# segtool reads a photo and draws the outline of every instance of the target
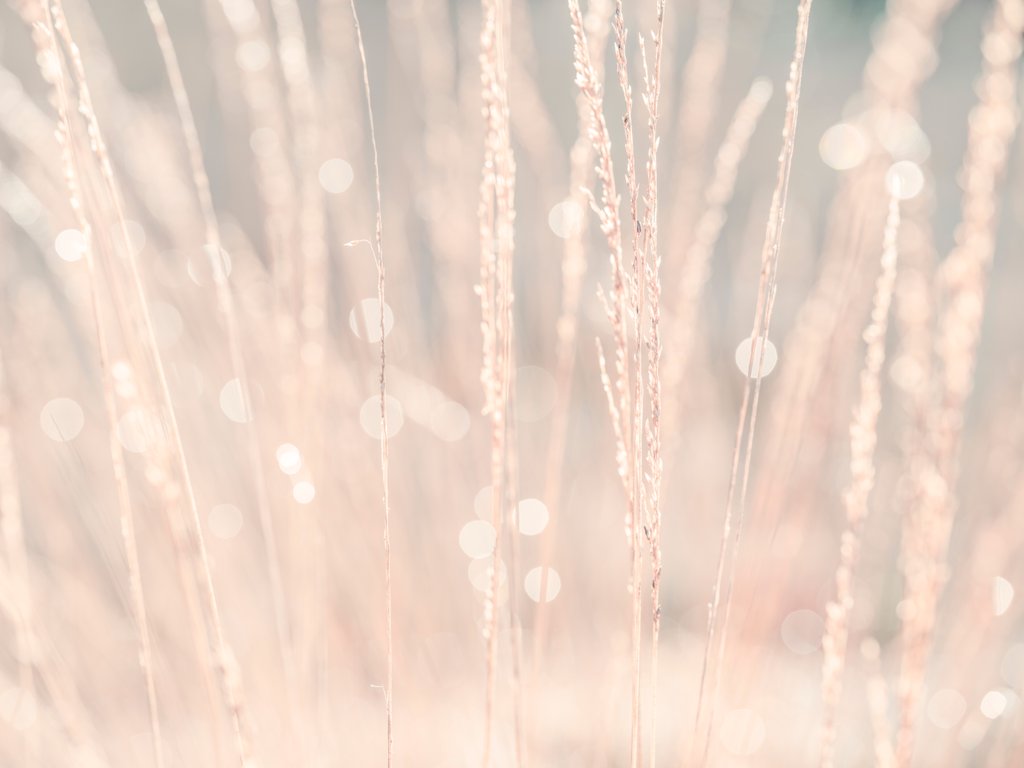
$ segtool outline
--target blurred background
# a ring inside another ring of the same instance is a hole
[[[80,105],[72,57],[40,54],[42,5],[14,0],[0,4],[0,436],[0,506],[6,547],[0,572],[0,764],[15,766],[149,766],[155,761],[122,514],[133,515],[166,766],[239,765],[230,702],[245,701],[251,766],[371,766],[386,760],[384,529],[379,443],[379,318],[386,334],[394,638],[394,764],[407,766],[478,766],[484,743],[492,520],[490,417],[482,413],[479,204],[484,135],[480,89],[480,5],[469,0],[358,0],[379,154],[386,292],[383,316],[376,292],[374,168],[361,66],[349,0],[161,0],[208,175],[223,250],[211,249],[158,37],[142,0],[64,0],[123,207],[123,226],[91,152],[87,110],[71,109],[71,134],[94,258],[68,194],[51,79],[57,65]],[[974,0],[817,0],[813,7],[770,342],[749,486],[732,572],[729,626],[705,764],[717,766],[799,766],[819,763],[824,606],[833,597],[850,467],[849,429],[881,247],[890,167],[906,180],[899,277],[883,379],[875,478],[856,576],[836,765],[878,765],[901,725],[901,628],[912,611],[904,581],[918,394],[928,389],[914,299],[952,249],[961,209],[964,158],[991,1]],[[502,542],[515,559],[500,565],[498,666],[491,762],[494,766],[619,766],[630,765],[630,558],[612,428],[592,340],[611,336],[596,290],[610,285],[607,249],[593,215],[579,206],[570,153],[580,134],[569,11],[564,0],[510,0],[510,134],[515,158],[513,521]],[[665,10],[659,200],[664,328],[661,652],[655,704],[645,666],[645,740],[657,725],[659,765],[690,765],[705,733],[694,721],[745,374],[764,235],[776,175],[797,0],[673,0]],[[1013,142],[997,192],[1001,209],[972,393],[966,407],[947,574],[912,722],[915,766],[1015,766],[1024,752],[1024,642],[1018,601],[1024,524],[1021,309],[1024,263],[1015,254],[1023,206],[1018,142]],[[718,151],[739,105],[759,77],[774,88],[739,165],[697,299],[684,292]],[[647,155],[638,34],[651,46],[655,1],[625,2],[638,162]],[[559,348],[567,244],[581,242],[585,259],[569,366]],[[610,41],[604,50],[605,110],[622,191],[624,109]],[[202,576],[192,569],[202,533],[225,642],[216,642]],[[191,489],[201,531],[190,529]]]

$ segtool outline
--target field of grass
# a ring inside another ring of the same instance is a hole
[[[0,768],[329,768],[990,767],[1024,766],[1024,513],[1024,264],[1016,253],[1024,212],[1019,127],[1023,0],[0,0]]]

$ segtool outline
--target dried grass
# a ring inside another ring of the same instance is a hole
[[[868,13],[844,15],[850,44],[826,50],[843,7],[822,11],[808,49],[811,0],[797,2],[796,45],[783,47],[765,8],[701,1],[690,12],[659,0],[566,0],[569,13],[517,0],[387,2],[202,0],[203,17],[159,0],[114,13],[100,0],[12,0],[22,26],[0,7],[0,293],[0,607],[9,651],[0,658],[0,764],[46,766],[595,765],[1004,765],[1024,741],[1015,695],[1021,598],[1021,369],[1013,262],[995,254],[1017,234],[1012,212],[1023,0],[996,0],[983,38],[954,0],[892,0],[880,14],[867,58]],[[944,260],[950,163],[958,160],[962,76],[979,41],[983,59],[961,172],[960,227]],[[772,90],[757,74],[790,61],[781,142],[757,131]],[[734,363],[743,328],[781,349],[774,381],[764,343]],[[887,207],[883,180],[902,172],[907,185]]]

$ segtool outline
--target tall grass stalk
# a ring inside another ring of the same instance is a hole
[[[40,50],[40,56],[59,64],[58,70],[47,70],[58,115],[57,142],[60,146],[70,202],[83,236],[85,257],[89,279],[92,315],[95,328],[104,405],[107,422],[108,442],[117,494],[120,524],[128,573],[132,608],[138,636],[140,665],[143,671],[152,743],[154,765],[160,768],[164,766],[164,749],[154,674],[152,644],[143,586],[134,520],[123,447],[117,437],[118,412],[110,365],[109,344],[100,308],[100,287],[92,240],[92,224],[88,216],[82,185],[81,159],[71,124],[72,111],[63,61],[57,46],[57,25],[63,21],[59,8],[47,6],[44,11],[45,25],[35,27],[35,38]]]
[[[632,263],[628,286],[628,303],[634,329],[634,347],[631,364],[627,350],[622,349],[623,367],[628,371],[632,365],[632,414],[627,409],[622,412],[630,421],[624,432],[630,439],[626,448],[631,466],[629,496],[632,501],[628,522],[631,568],[629,587],[632,600],[631,644],[632,652],[631,751],[631,768],[638,768],[642,763],[642,678],[643,552],[641,529],[646,516],[645,487],[643,481],[643,425],[645,403],[643,375],[643,330],[646,320],[646,292],[643,285],[646,272],[647,253],[643,242],[644,234],[639,207],[640,192],[637,177],[633,123],[633,107],[627,53],[627,37],[622,0],[617,0],[613,24],[615,39],[614,49],[617,75],[624,102],[623,121],[624,136],[623,141],[626,161],[625,180],[628,203]],[[629,387],[630,375],[626,374],[625,387]]]
[[[843,497],[846,521],[840,544],[840,560],[836,573],[836,595],[826,608],[822,689],[824,713],[821,758],[823,768],[834,766],[838,708],[846,659],[850,617],[854,602],[853,583],[869,498],[875,483],[875,454],[878,418],[881,407],[881,372],[885,362],[885,344],[896,275],[897,247],[900,219],[898,190],[892,190],[882,248],[881,267],[875,290],[870,320],[864,334],[866,345],[864,365],[861,371],[859,400],[850,421],[851,479]]]
[[[47,30],[55,47],[59,38],[66,50],[66,59],[53,47],[50,52],[61,63],[55,74],[65,115],[62,121],[68,142],[78,141],[70,127],[70,102],[66,87],[73,82],[76,92],[79,112],[86,123],[89,147],[99,171],[100,187],[112,210],[112,224],[126,252],[124,260],[128,273],[127,281],[138,324],[136,340],[154,368],[159,403],[170,438],[169,448],[185,495],[194,570],[204,602],[226,701],[233,723],[240,760],[249,760],[252,754],[250,718],[238,677],[230,668],[233,659],[225,639],[196,501],[161,358],[156,345],[146,299],[133,255],[128,247],[130,241],[121,198],[108,152],[92,104],[79,51],[71,36],[60,0],[55,0],[44,8]],[[82,205],[77,195],[77,187],[69,174],[69,190],[73,205]],[[101,215],[83,206],[83,223],[93,228],[92,216]],[[84,175],[78,168],[84,158],[76,157],[73,167],[75,179]],[[176,489],[168,492],[172,498],[182,492]],[[49,72],[44,66],[44,76]]]
[[[386,765],[390,768],[393,760],[393,714],[394,668],[393,607],[391,545],[391,513],[389,467],[389,442],[388,431],[385,326],[385,268],[383,244],[383,215],[379,159],[367,60],[355,0],[350,1],[362,71],[373,160],[376,206],[375,229],[375,259],[378,278],[377,282],[379,347],[380,459],[383,493],[382,499],[384,516],[385,633],[386,651],[386,687],[385,692],[387,737],[386,754]]]
[[[146,9],[155,32],[174,101],[187,153],[191,176],[204,226],[204,249],[209,257],[218,307],[226,327],[231,368],[239,387],[244,412],[249,415],[245,426],[248,457],[251,468],[260,526],[271,591],[277,641],[285,682],[289,713],[288,722],[294,730],[295,674],[294,651],[276,533],[273,523],[264,463],[259,445],[259,436],[252,402],[250,381],[243,352],[235,301],[225,268],[225,253],[194,117],[176,53],[158,0],[145,0]]]
[[[482,26],[480,40],[481,89],[485,126],[484,153],[479,215],[481,259],[481,306],[483,341],[483,360],[481,379],[485,395],[485,412],[490,418],[491,518],[496,537],[485,608],[486,670],[485,727],[482,765],[488,768],[492,759],[492,734],[497,695],[502,547],[506,532],[505,508],[509,495],[508,474],[513,443],[509,440],[513,373],[513,270],[515,202],[515,162],[511,148],[508,59],[509,11],[504,0],[481,0]],[[522,743],[517,732],[516,743]]]
[[[608,371],[601,343],[597,340],[598,361],[616,442],[616,462],[627,500],[625,528],[630,548],[631,567],[629,584],[632,608],[631,631],[631,668],[630,765],[635,768],[641,759],[640,645],[642,598],[640,587],[642,555],[639,530],[642,515],[633,430],[642,405],[635,412],[631,404],[631,375],[628,322],[630,315],[640,328],[640,309],[634,302],[637,285],[635,278],[640,262],[636,239],[640,235],[635,222],[632,227],[634,250],[633,276],[628,275],[624,267],[619,203],[611,152],[611,141],[603,112],[603,89],[592,62],[589,44],[578,0],[569,0],[570,19],[574,37],[574,56],[577,86],[590,106],[589,136],[597,154],[597,175],[601,185],[600,203],[591,195],[591,201],[608,244],[612,274],[611,297],[598,293],[612,326],[615,354],[614,383]],[[625,59],[625,30],[621,7],[618,2],[613,25],[616,38],[616,66],[626,103],[624,122],[626,130],[627,174],[632,220],[636,222],[636,186],[632,144],[630,91]]]
[[[734,195],[739,167],[774,89],[769,81],[759,78],[753,82],[734,114],[717,151],[711,176],[704,194],[703,208],[697,220],[692,241],[683,258],[678,273],[678,283],[675,289],[676,307],[668,316],[666,337],[672,345],[672,353],[666,361],[663,374],[666,390],[673,394],[666,402],[666,418],[669,425],[677,426],[682,406],[680,391],[684,386],[697,333],[701,297],[710,275],[711,260],[727,220],[727,208]]]
[[[751,524],[770,528],[772,545],[757,555],[759,561],[754,567],[755,598],[750,605],[773,605],[770,580],[760,578],[779,532],[786,522],[781,515],[792,497],[801,451],[814,436],[811,428],[817,393],[826,389],[831,375],[829,361],[844,319],[859,303],[861,266],[874,255],[866,252],[884,225],[884,212],[874,202],[874,190],[878,190],[894,156],[885,146],[900,130],[892,115],[913,119],[918,113],[918,89],[934,71],[942,24],[958,0],[946,0],[934,3],[891,3],[887,9],[864,70],[862,89],[856,100],[865,102],[859,116],[847,118],[871,141],[870,153],[863,163],[843,173],[839,188],[831,203],[822,257],[824,264],[808,298],[803,301],[780,356],[788,362],[780,369],[776,402],[751,513]],[[905,202],[901,232],[908,232],[908,221],[917,218],[918,199]],[[900,281],[907,272],[908,260],[901,258]]]
[[[901,707],[896,749],[897,766],[909,766],[914,750],[914,732],[928,655],[932,644],[937,604],[947,578],[946,560],[954,514],[965,406],[971,390],[986,296],[986,283],[995,247],[1000,183],[1005,174],[1011,142],[1019,124],[1018,73],[1024,29],[1024,0],[1000,0],[993,6],[982,45],[983,69],[977,84],[978,101],[968,116],[968,141],[960,179],[963,186],[961,222],[956,232],[956,244],[942,265],[937,284],[939,306],[937,339],[938,389],[929,414],[925,461],[914,480],[921,507],[911,510],[904,559],[905,597],[912,609],[902,626],[903,652],[898,692]]]
[[[581,93],[576,98],[577,135],[570,152],[570,184],[568,200],[572,203],[571,212],[579,218],[570,229],[564,245],[562,259],[562,287],[560,313],[556,326],[557,348],[556,400],[548,446],[545,486],[545,500],[550,513],[550,522],[541,535],[541,569],[539,594],[546,595],[561,513],[561,489],[566,460],[566,450],[573,379],[575,369],[581,288],[587,272],[586,241],[589,230],[586,212],[589,200],[586,192],[594,172],[594,148],[589,138],[590,122],[588,101]],[[595,0],[588,4],[584,25],[589,38],[590,54],[598,82],[604,79],[604,54],[610,28],[611,0]],[[550,602],[540,601],[534,615],[533,667],[535,676],[540,672],[548,629]]]
[[[794,51],[786,87],[787,100],[775,190],[773,194],[761,258],[761,273],[754,322],[750,338],[758,343],[752,343],[748,362],[739,422],[737,427],[722,538],[710,611],[705,651],[699,686],[695,728],[695,736],[701,720],[706,676],[717,623],[723,585],[728,544],[732,528],[741,455],[744,455],[742,479],[739,490],[739,512],[734,553],[730,574],[734,572],[742,526],[742,513],[746,499],[765,353],[775,299],[782,232],[789,187],[799,108],[800,91],[805,60],[812,0],[801,0],[798,8]],[[714,721],[715,709],[727,636],[733,579],[730,575],[726,593],[722,629],[718,635],[717,654],[707,728],[704,740],[702,764],[707,761]],[[744,448],[743,437],[746,432],[746,444]]]
[[[661,371],[662,342],[661,329],[661,275],[662,261],[658,238],[658,151],[660,139],[658,129],[662,71],[665,6],[663,0],[656,3],[656,28],[652,31],[653,62],[649,65],[643,36],[640,41],[644,80],[643,100],[648,112],[648,137],[647,178],[644,199],[645,210],[643,223],[645,260],[640,290],[645,293],[650,317],[649,326],[640,328],[638,334],[646,348],[647,356],[646,386],[650,407],[644,428],[646,469],[643,474],[647,482],[647,515],[644,528],[651,554],[651,599],[652,605],[650,673],[650,734],[649,755],[651,768],[656,767],[657,744],[657,704],[661,615],[662,550],[661,546],[663,461],[662,454],[662,394]],[[638,379],[643,371],[638,367]]]
[[[658,123],[665,5],[656,3],[653,70],[648,62],[644,40],[640,40],[644,79],[643,101],[648,111],[648,149],[646,186],[642,197],[637,175],[633,123],[633,108],[627,50],[628,39],[621,0],[616,3],[613,23],[616,71],[624,102],[623,122],[632,263],[628,273],[624,263],[619,201],[611,153],[611,142],[603,112],[602,83],[593,62],[594,53],[578,2],[569,1],[577,85],[589,111],[588,136],[596,154],[596,172],[602,188],[600,202],[588,193],[608,245],[612,270],[611,296],[598,292],[612,327],[615,350],[614,382],[610,376],[600,340],[597,345],[599,367],[616,441],[616,462],[627,500],[625,524],[630,556],[629,593],[631,597],[630,645],[631,651],[630,763],[635,768],[643,764],[642,722],[643,552],[645,536],[652,555],[652,671],[656,671],[660,623],[661,415],[660,256],[657,237],[658,183],[657,167]],[[630,350],[630,319],[635,337]],[[650,400],[651,411],[645,418],[645,403]],[[652,713],[657,700],[652,687]],[[652,731],[652,750],[657,748]]]

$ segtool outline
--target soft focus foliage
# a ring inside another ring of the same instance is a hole
[[[1020,237],[1024,212],[1017,133],[1024,0],[588,0],[0,0],[0,765],[62,768],[368,766],[591,768],[595,766],[1016,766],[1024,753],[1024,409]]]

